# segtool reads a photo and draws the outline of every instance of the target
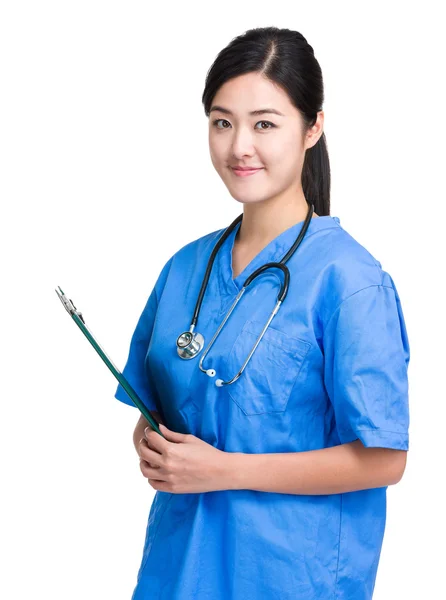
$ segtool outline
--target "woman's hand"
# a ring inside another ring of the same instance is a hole
[[[150,426],[146,418],[141,414],[133,435],[133,437],[135,448],[140,458],[144,458],[141,455],[141,441],[145,440],[144,435],[144,429],[149,426]],[[154,410],[150,411],[150,413],[158,425],[164,423],[159,412]]]
[[[220,490],[230,489],[230,470],[228,466],[228,460],[229,454],[218,449],[191,434],[184,434],[172,431],[161,424],[160,429],[165,439],[148,426],[145,430],[144,435],[139,444],[140,465],[141,471],[153,488],[157,490],[173,493],[197,493]]]

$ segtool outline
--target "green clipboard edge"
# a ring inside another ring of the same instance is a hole
[[[77,310],[72,301],[66,297],[60,286],[55,290],[67,311],[105,363],[129,396],[134,404],[140,411],[155,431],[162,436],[165,437],[160,430],[156,422],[136,392],[98,343],[91,332],[86,325],[81,312]]]

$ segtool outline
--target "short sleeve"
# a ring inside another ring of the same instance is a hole
[[[347,443],[359,438],[365,447],[382,447],[405,450],[409,448],[409,430],[408,368],[410,357],[409,342],[400,300],[391,277],[392,286],[372,285],[362,289],[345,299],[331,316],[324,329],[323,339],[324,355],[324,383],[333,406],[337,430],[341,443]]]
[[[145,358],[147,353],[157,308],[157,300],[155,287],[154,287],[138,320],[130,342],[130,346],[126,363],[122,373],[127,380],[150,411],[156,410],[155,397],[155,391],[152,383],[145,370]],[[115,398],[136,408],[136,406],[126,392],[122,386],[118,384],[115,394]]]
[[[145,362],[150,343],[157,310],[167,280],[174,256],[172,256],[164,265],[140,315],[131,338],[127,361],[122,372],[124,376],[150,411],[157,411],[156,399],[157,395],[153,381],[147,374]],[[114,397],[120,401],[136,408],[136,406],[121,385],[118,384]]]

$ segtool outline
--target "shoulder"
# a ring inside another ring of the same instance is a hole
[[[182,258],[183,256],[195,253],[200,253],[204,251],[208,248],[213,248],[217,241],[227,228],[219,229],[204,235],[196,239],[189,242],[183,246],[176,252],[175,256]]]
[[[185,265],[194,264],[196,260],[201,259],[205,256],[209,256],[213,248],[222,234],[227,228],[223,228],[211,232],[193,240],[182,246],[167,259],[162,268],[159,277],[159,284],[162,288],[172,269],[175,272],[184,270]]]
[[[363,290],[383,287],[389,287],[396,291],[392,277],[383,269],[380,261],[357,239],[340,225],[338,220],[338,227],[330,228],[329,235],[321,239],[322,245],[324,246],[319,266],[321,277],[320,304],[324,321],[347,299]]]
[[[181,247],[169,258],[168,263],[177,263],[190,260],[199,256],[202,258],[203,254],[210,253],[218,240],[227,228],[223,228],[211,232],[189,242]]]
[[[346,297],[363,288],[373,285],[384,285],[385,273],[382,268],[381,262],[361,243],[356,238],[340,225],[338,220],[338,226],[330,229],[330,236],[326,240],[325,263],[323,269],[324,281],[339,298]]]

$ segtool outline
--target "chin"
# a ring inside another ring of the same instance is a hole
[[[267,197],[263,198],[259,198],[258,196],[252,198],[245,196],[239,196],[241,195],[234,192],[234,194],[229,188],[229,191],[232,197],[238,202],[244,204],[254,204],[262,202],[267,199]]]

